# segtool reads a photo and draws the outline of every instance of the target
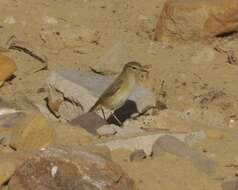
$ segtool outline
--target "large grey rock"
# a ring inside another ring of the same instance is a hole
[[[71,121],[69,123],[75,126],[84,128],[85,129],[89,132],[95,135],[98,135],[98,131],[97,130],[101,127],[107,124],[107,122],[95,113],[94,112],[90,112],[81,115],[75,118]]]
[[[159,152],[162,150],[161,149],[172,154],[191,160],[195,167],[207,173],[210,173],[214,171],[214,162],[205,155],[195,150],[188,145],[177,138],[169,135],[166,135],[157,139],[152,148],[152,153],[155,152]]]
[[[146,132],[138,134],[132,134],[116,137],[112,139],[108,140],[104,142],[98,143],[98,145],[103,145],[107,146],[110,150],[114,150],[123,148],[131,151],[140,150],[140,149],[144,150],[147,155],[150,155],[152,151],[152,147],[158,138],[168,135],[174,136],[175,137],[184,142],[191,144],[200,140],[206,138],[204,131],[196,131],[198,132],[184,133],[162,133],[156,132],[150,133],[152,132]]]
[[[46,148],[30,157],[16,170],[9,183],[8,189],[11,190],[72,190],[121,190],[135,190],[135,186],[134,183],[119,166],[110,160],[100,155],[81,148],[74,149],[70,148]]]
[[[60,92],[68,99],[80,106],[83,112],[87,112],[94,104],[98,98],[102,93],[110,84],[113,80],[113,79],[98,74],[82,72],[74,70],[61,70],[59,71],[53,71],[49,77],[47,83],[52,86]],[[126,103],[121,108],[117,110],[116,114],[121,121],[123,121],[127,118],[134,113],[141,112],[148,107],[155,106],[155,98],[154,94],[150,91],[144,88],[137,86],[134,91],[131,95]],[[110,110],[105,109],[106,116],[110,115]]]

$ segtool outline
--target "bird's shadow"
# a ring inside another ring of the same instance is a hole
[[[123,106],[114,111],[114,115],[118,118],[121,123],[122,123],[127,119],[131,117],[134,113],[138,113],[138,111],[137,106],[135,102],[131,100],[127,100]],[[114,124],[118,125],[118,121],[116,120],[112,114],[108,117],[107,122],[110,124]]]

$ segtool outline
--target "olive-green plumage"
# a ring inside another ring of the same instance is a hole
[[[122,71],[119,75],[113,82],[102,94],[96,102],[91,108],[89,112],[97,110],[100,108],[105,107],[109,109],[114,110],[119,108],[123,105],[130,95],[134,88],[136,84],[136,75],[141,72],[147,72],[147,70],[145,70],[143,66],[136,62],[129,62],[124,66]]]

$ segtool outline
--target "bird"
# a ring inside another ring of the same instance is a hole
[[[144,65],[143,67],[140,63],[133,61],[132,61],[125,64],[121,72],[111,84],[104,91],[93,106],[90,108],[88,112],[92,112],[101,109],[105,120],[105,116],[103,108],[107,108],[113,111],[114,109],[114,111],[123,106],[126,101],[133,91],[136,85],[137,76],[141,73],[144,72],[148,73],[148,71]],[[113,112],[112,111],[112,116],[116,119],[119,125],[121,126],[122,124],[119,119],[115,116]]]

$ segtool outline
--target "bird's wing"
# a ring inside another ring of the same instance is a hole
[[[113,83],[107,88],[106,89],[99,98],[89,111],[89,112],[92,111],[93,111],[98,108],[96,107],[104,101],[102,100],[104,100],[112,96],[120,89],[121,85],[120,85],[122,81],[122,78],[121,77],[117,77]]]
[[[99,99],[105,99],[112,96],[121,88],[121,84],[123,81],[121,80],[124,80],[120,77],[117,77],[111,85],[107,88],[106,89],[102,94]]]

